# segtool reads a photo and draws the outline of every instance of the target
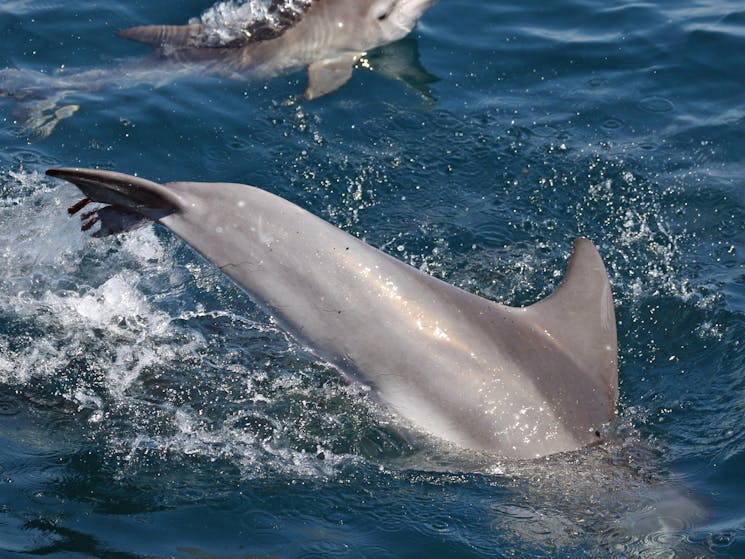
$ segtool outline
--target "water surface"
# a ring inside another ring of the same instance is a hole
[[[440,0],[412,34],[424,68],[439,79],[419,89],[360,68],[340,91],[311,103],[297,99],[306,82],[303,72],[255,84],[196,75],[154,86],[131,83],[69,98],[81,108],[42,139],[28,133],[9,99],[0,100],[0,543],[4,557],[202,558],[267,557],[668,557],[745,555],[745,350],[745,193],[745,100],[745,10],[740,2],[693,0],[643,2],[491,2]],[[535,462],[513,462],[462,452],[407,430],[369,398],[365,386],[344,384],[336,372],[291,340],[240,291],[166,231],[150,228],[120,238],[88,239],[64,210],[79,197],[74,188],[42,177],[43,169],[59,165],[101,166],[160,180],[219,180],[255,184],[287,198],[378,247],[445,280],[505,304],[526,305],[551,293],[561,279],[574,237],[585,234],[597,244],[608,266],[617,307],[620,355],[620,416],[601,447]],[[71,73],[128,64],[147,53],[147,48],[112,37],[116,29],[146,23],[184,23],[216,7],[209,1],[63,3],[6,1],[0,9],[0,67]]]

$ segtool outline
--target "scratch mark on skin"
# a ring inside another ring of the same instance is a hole
[[[231,262],[227,263],[217,267],[222,272],[227,273],[226,270],[227,268],[242,269],[248,270],[250,272],[256,272],[260,270],[260,265],[255,264],[251,261],[245,260],[247,261]]]

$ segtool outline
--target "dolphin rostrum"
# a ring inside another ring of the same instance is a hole
[[[334,91],[348,81],[355,66],[369,50],[403,39],[413,28],[421,16],[437,0],[273,0],[263,16],[253,7],[264,4],[254,2],[247,4],[245,12],[230,4],[231,18],[202,16],[202,20],[186,25],[148,25],[121,30],[116,35],[152,46],[155,51],[149,60],[113,69],[95,69],[77,73],[49,74],[9,68],[0,71],[0,94],[19,102],[18,118],[27,122],[27,127],[43,137],[49,135],[59,121],[74,114],[79,107],[73,104],[63,106],[59,103],[73,93],[98,91],[110,87],[120,88],[143,83],[162,85],[177,75],[201,72],[232,79],[269,78],[308,67],[308,83],[304,94],[307,99],[314,99]],[[406,81],[424,76],[428,82],[433,78],[419,67],[418,59],[410,62],[415,66],[400,77]],[[212,7],[227,10],[222,3]],[[416,88],[422,83],[411,83]]]
[[[71,215],[92,201],[106,205],[83,216],[84,231],[97,224],[96,237],[121,232],[155,221],[167,227],[239,285],[298,340],[349,377],[371,386],[371,392],[391,410],[419,429],[466,448],[521,458],[531,458],[580,448],[601,440],[601,426],[614,418],[618,393],[616,324],[611,289],[601,257],[588,239],[578,238],[563,282],[552,295],[526,308],[512,308],[495,303],[445,283],[374,248],[286,200],[260,189],[240,184],[180,182],[161,184],[116,172],[73,168],[49,169],[46,174],[73,182],[87,198],[70,208]]]

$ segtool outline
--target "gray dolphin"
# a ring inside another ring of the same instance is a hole
[[[49,135],[59,121],[74,114],[80,108],[74,104],[62,105],[62,101],[72,94],[145,83],[157,86],[168,82],[178,75],[202,72],[233,79],[268,78],[308,67],[308,84],[304,94],[307,99],[314,99],[334,91],[348,81],[355,66],[368,51],[397,41],[408,35],[422,15],[437,0],[272,0],[267,14],[259,16],[249,10],[245,16],[254,18],[241,22],[242,13],[233,14],[237,21],[202,17],[203,22],[172,26],[155,25],[135,27],[119,31],[118,36],[151,45],[155,52],[147,60],[112,69],[95,69],[78,73],[49,74],[9,68],[0,71],[0,97],[9,97],[20,103],[15,118],[27,123],[27,127],[42,137]],[[417,60],[409,60],[415,68],[402,70],[401,78],[408,82],[423,76],[430,82],[433,78],[420,68]],[[424,85],[414,82],[413,87]]]
[[[370,385],[373,394],[393,411],[418,428],[460,446],[514,457],[529,458],[578,449],[601,440],[601,426],[614,418],[618,393],[616,324],[611,289],[601,257],[588,239],[578,239],[562,285],[549,297],[523,309],[502,306],[438,280],[370,246],[286,200],[257,188],[239,184],[179,182],[161,184],[115,172],[60,167],[46,173],[74,183],[87,198],[69,209],[74,214],[91,201],[107,205],[84,215],[83,230],[99,224],[98,236],[130,230],[153,220],[169,228],[240,286],[298,340],[349,377]]]
[[[370,49],[402,39],[411,31],[421,16],[436,0],[307,0],[305,10],[287,9],[277,17],[287,23],[275,28],[263,26],[242,29],[237,36],[227,41],[222,37],[216,37],[210,26],[200,23],[178,26],[159,25],[135,27],[117,32],[119,36],[148,44],[156,48],[157,54],[173,62],[198,63],[216,74],[234,76],[249,70],[255,75],[270,77],[303,67],[308,67],[308,86],[305,92],[306,98],[313,99],[335,90],[348,81],[358,60]]]

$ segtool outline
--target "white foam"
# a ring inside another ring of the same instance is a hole
[[[213,46],[223,45],[250,34],[250,29],[257,28],[272,29],[279,33],[282,27],[281,11],[287,14],[301,15],[310,4],[309,0],[286,0],[281,3],[277,4],[271,0],[247,0],[241,1],[227,0],[214,5],[203,13],[201,17],[192,19],[189,23],[201,23],[204,27],[205,35],[204,39],[208,45]]]
[[[173,326],[171,317],[157,306],[139,285],[165,271],[169,276],[172,266],[165,247],[150,228],[116,239],[90,239],[80,232],[78,220],[69,218],[65,209],[80,196],[71,186],[51,187],[43,176],[20,169],[0,178],[3,196],[0,200],[0,251],[5,264],[0,271],[0,307],[19,323],[19,328],[35,332],[27,341],[22,335],[11,344],[0,336],[0,373],[3,378],[22,383],[41,377],[55,375],[67,370],[71,361],[84,355],[84,361],[106,372],[109,396],[120,397],[145,368],[173,360],[179,352],[189,351],[203,341],[197,336],[188,336],[191,341],[184,343],[183,332]],[[79,402],[81,392],[69,396]]]
[[[274,426],[274,436],[263,439],[238,425],[245,414],[240,411],[217,424],[205,418],[201,412],[186,405],[170,411],[172,432],[168,434],[156,434],[138,433],[129,438],[122,438],[115,442],[120,446],[126,460],[135,463],[150,454],[175,454],[204,458],[211,461],[228,460],[239,467],[247,478],[257,478],[271,476],[282,473],[292,477],[333,477],[338,471],[340,464],[358,458],[347,455],[337,455],[321,444],[317,444],[313,453],[293,448],[277,436],[286,430],[292,430],[292,425],[286,425],[275,417],[263,416],[264,421]]]
[[[219,274],[195,262],[179,265],[171,257],[179,242],[155,233],[152,227],[118,237],[91,239],[80,232],[78,219],[68,217],[65,208],[77,200],[79,193],[71,187],[50,184],[44,176],[20,171],[0,177],[0,252],[6,264],[0,271],[0,307],[13,323],[7,334],[0,334],[0,379],[25,390],[45,379],[53,380],[52,386],[63,388],[53,395],[67,400],[89,422],[106,433],[110,452],[135,463],[144,456],[174,453],[208,460],[225,459],[239,466],[247,477],[262,477],[284,472],[292,476],[324,477],[333,475],[344,461],[357,458],[335,454],[327,439],[336,436],[334,431],[317,433],[309,425],[320,418],[335,426],[344,410],[315,411],[306,418],[304,408],[291,409],[294,399],[311,402],[342,397],[358,401],[353,391],[343,397],[335,388],[311,381],[309,375],[276,372],[284,366],[271,364],[272,350],[257,363],[252,360],[251,349],[236,348],[233,341],[208,337],[213,328],[233,327],[261,338],[255,346],[260,352],[268,344],[288,344],[273,325],[259,323],[228,308],[215,310],[188,303],[182,308],[178,296],[187,285],[221,297]],[[223,398],[226,406],[242,404],[236,411],[211,417],[211,409]],[[184,403],[179,382],[190,383],[190,372],[199,374],[186,389],[199,397]],[[286,354],[295,361],[297,348],[290,344]]]
[[[13,362],[3,356],[9,354],[7,347],[0,346],[0,380],[5,381],[10,375],[13,369]]]
[[[137,278],[135,274],[130,272],[117,274],[97,288],[79,295],[72,293],[64,293],[60,294],[48,292],[44,295],[42,302],[52,308],[61,323],[68,327],[86,325],[90,328],[100,328],[109,329],[114,333],[121,333],[125,330],[124,323],[127,319],[141,321],[141,317],[146,313],[141,295],[135,289]]]
[[[127,251],[136,258],[148,261],[162,261],[166,256],[166,248],[156,236],[154,227],[147,227],[121,237],[122,249]]]

